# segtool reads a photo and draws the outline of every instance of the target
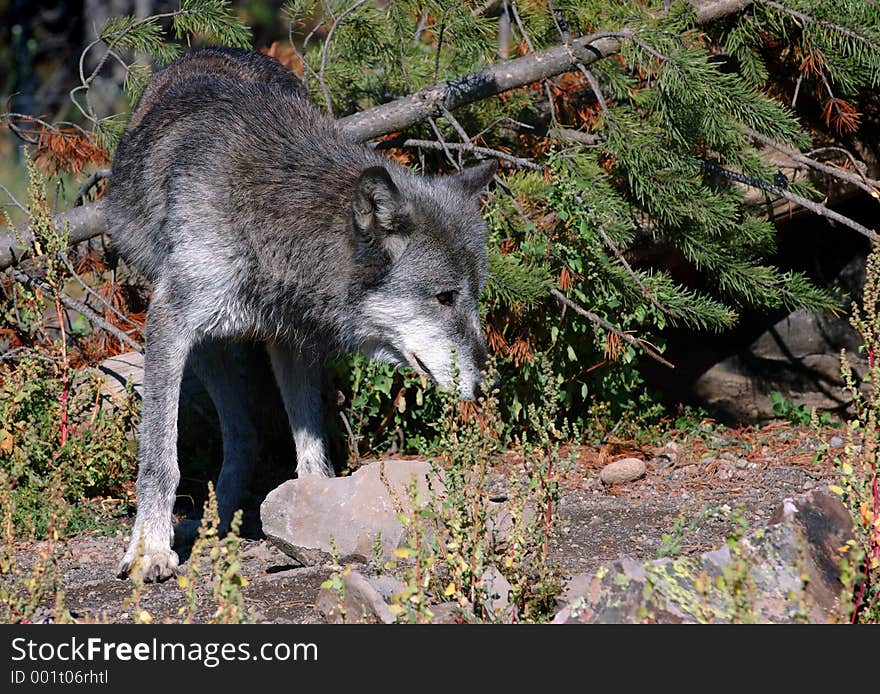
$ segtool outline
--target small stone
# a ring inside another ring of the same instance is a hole
[[[680,443],[673,441],[668,441],[663,447],[656,451],[658,464],[662,467],[669,465],[674,465],[682,456],[684,448]]]
[[[844,439],[840,436],[836,435],[831,437],[829,441],[829,448],[840,448],[844,446]]]
[[[599,475],[602,482],[607,485],[623,483],[633,481],[643,477],[646,473],[646,466],[643,460],[635,458],[625,458],[611,463],[605,466],[601,471]]]
[[[740,459],[736,461],[736,468],[740,470],[743,470],[748,468],[749,464],[747,460],[743,458],[740,458]]]
[[[497,568],[490,566],[482,574],[481,581],[485,594],[484,606],[492,617],[499,621],[508,621],[509,603],[509,594],[512,589],[510,584]]]
[[[315,602],[315,607],[326,622],[335,624],[344,623],[393,623],[395,619],[382,595],[370,581],[357,571],[349,571],[342,578],[343,587],[341,593],[332,587],[322,587]]]
[[[433,624],[458,624],[461,620],[461,608],[456,602],[445,602],[435,605],[431,605],[429,609],[433,615],[431,622]]]

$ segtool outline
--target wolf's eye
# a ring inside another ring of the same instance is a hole
[[[458,292],[452,291],[448,291],[446,292],[442,292],[436,295],[435,297],[440,304],[446,306],[450,306],[454,303],[457,293]]]

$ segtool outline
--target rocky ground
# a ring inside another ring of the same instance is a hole
[[[843,447],[842,430],[815,431],[784,424],[775,424],[758,429],[713,429],[641,446],[623,440],[581,449],[563,478],[564,495],[559,509],[564,525],[552,552],[552,560],[566,575],[595,571],[605,563],[624,556],[652,560],[661,555],[693,557],[722,546],[738,517],[743,516],[752,528],[764,527],[783,499],[826,486],[834,479],[832,458]],[[178,621],[186,598],[176,581],[143,587],[138,596],[130,581],[116,579],[114,570],[128,540],[124,526],[112,537],[86,533],[69,539],[62,554],[61,567],[65,604],[79,622],[131,622],[137,610],[146,610],[154,621]],[[305,567],[264,538],[255,537],[244,540],[241,572],[249,584],[241,590],[254,622],[307,623],[321,621],[322,615],[314,608],[320,585],[333,571],[327,562]],[[644,462],[644,475],[634,480],[605,484],[599,474],[612,462],[631,457]],[[493,494],[503,501],[507,475],[523,462],[511,452],[493,466]],[[200,598],[196,619],[208,621],[216,606],[207,590]],[[33,561],[40,546],[19,546],[19,563],[23,568]],[[51,617],[51,610],[47,607],[36,619]]]

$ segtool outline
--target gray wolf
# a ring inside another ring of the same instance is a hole
[[[228,523],[250,475],[256,448],[256,396],[250,391],[243,349],[254,342],[265,343],[293,436],[299,474],[333,475],[325,450],[319,370],[328,352],[360,350],[375,359],[407,366],[445,388],[454,384],[452,354],[458,364],[460,396],[474,398],[487,354],[476,303],[487,278],[486,230],[476,200],[495,172],[494,160],[442,178],[421,176],[344,137],[332,120],[310,104],[297,78],[265,55],[228,49],[196,50],[158,73],[142,97],[115,153],[107,203],[111,238],[120,252],[152,281],[154,290],[147,317],[136,517],[131,542],[119,567],[121,577],[130,573],[140,552],[139,570],[145,580],[162,580],[174,574],[179,559],[173,549],[172,507],[179,478],[176,449],[178,397],[182,373],[188,358],[212,397],[220,418],[224,459],[217,486],[221,522]]]

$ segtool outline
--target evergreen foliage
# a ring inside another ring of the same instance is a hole
[[[530,363],[539,352],[550,358],[565,407],[584,414],[599,398],[621,409],[643,398],[633,345],[620,339],[624,332],[662,346],[661,331],[668,326],[718,331],[731,327],[742,311],[779,309],[834,310],[836,299],[800,274],[777,269],[769,260],[775,250],[775,230],[760,207],[746,204],[744,180],[770,194],[779,178],[747,137],[749,129],[790,148],[808,148],[811,138],[797,115],[809,103],[823,113],[828,127],[841,133],[858,127],[857,97],[880,84],[880,6],[860,0],[758,0],[742,11],[705,26],[697,24],[692,2],[652,0],[525,0],[502,2],[422,0],[288,0],[283,7],[297,57],[289,62],[301,74],[313,100],[339,118],[497,62],[499,51],[522,55],[594,33],[610,33],[621,41],[621,52],[550,83],[530,85],[436,117],[392,136],[398,144],[410,138],[462,144],[470,142],[533,159],[544,171],[506,169],[485,203],[490,232],[490,279],[484,302],[491,346],[501,359],[502,405],[513,419],[521,415],[534,374]],[[250,36],[225,0],[184,0],[178,11],[161,17],[111,19],[101,37],[111,47],[150,54],[160,65],[178,55],[181,40],[246,46]],[[468,163],[459,150],[396,148],[392,156],[430,173],[445,173]],[[553,287],[618,329],[612,331],[561,307]],[[133,100],[149,75],[141,64],[130,66],[125,89]],[[388,400],[374,415],[387,424],[389,409],[402,411],[397,388],[387,387]],[[512,35],[508,46],[499,48],[499,14],[507,12]],[[809,184],[783,182],[793,194],[816,198]],[[691,270],[685,274],[650,258],[673,257]]]

